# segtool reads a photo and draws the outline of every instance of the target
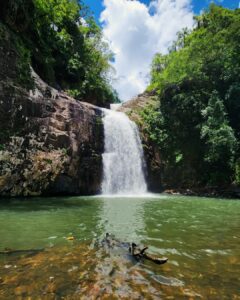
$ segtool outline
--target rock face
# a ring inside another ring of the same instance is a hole
[[[99,107],[83,102],[76,101],[60,91],[52,88],[42,81],[34,71],[29,69],[29,61],[26,53],[22,51],[21,44],[15,34],[0,24],[0,196],[27,196],[50,195],[70,195],[97,194],[101,191],[102,171],[102,154],[104,150],[104,133],[102,119],[102,111]],[[142,136],[147,164],[147,178],[149,191],[161,191],[160,157],[155,147],[142,132]],[[122,106],[121,110],[125,112],[137,123],[138,110],[143,108],[148,102],[154,101],[148,94],[144,94]]]
[[[24,66],[19,64],[19,53],[13,42],[14,37],[11,32],[2,30],[0,39],[0,196],[24,196],[70,194],[97,194],[100,190],[102,167],[103,137],[102,112],[100,108],[89,104],[77,101],[45,84],[32,70],[28,82],[28,86],[32,86],[32,90],[19,83],[20,73]],[[28,71],[23,74],[27,75]]]
[[[77,101],[60,92],[49,87],[33,71],[33,76],[35,83],[35,90],[29,92],[5,81],[0,81],[0,116],[1,120],[0,127],[1,134],[0,145],[0,195],[11,196],[19,196],[67,194],[94,194],[100,191],[102,164],[103,140],[102,111],[98,107]]]
[[[102,165],[102,156],[104,144],[102,117],[102,112],[100,108],[90,104],[77,101],[63,93],[52,88],[42,81],[34,71],[30,68],[28,56],[22,49],[20,39],[8,28],[0,22],[0,196],[24,196],[70,194],[95,194],[100,192]]]
[[[127,114],[129,118],[138,124],[140,131],[142,143],[143,143],[144,155],[146,163],[146,179],[149,191],[154,192],[160,192],[163,190],[162,185],[162,169],[161,156],[158,147],[152,142],[147,134],[145,134],[144,128],[144,124],[141,119],[141,111],[149,105],[156,105],[157,102],[155,97],[156,97],[154,93],[144,92],[146,93],[141,94],[135,98],[129,101],[124,103],[118,110],[123,112]]]

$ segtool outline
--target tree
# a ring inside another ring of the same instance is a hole
[[[154,110],[146,110],[144,114],[145,126],[148,130],[148,134],[159,147],[164,163],[173,170],[172,177],[176,176],[174,172],[178,169],[178,182],[186,182],[186,170],[188,170],[188,179],[201,184],[231,182],[234,176],[234,166],[238,169],[236,162],[240,155],[239,143],[240,139],[240,62],[239,58],[240,48],[240,9],[232,10],[211,4],[208,10],[204,11],[200,16],[195,17],[197,25],[191,32],[184,30],[179,33],[177,40],[165,55],[158,53],[153,60],[151,75],[151,83],[147,90],[157,92],[159,104]],[[161,117],[155,119],[156,113]]]
[[[107,44],[103,42],[101,30],[82,3],[76,0],[10,0],[3,3],[3,9],[0,13],[0,19],[15,31],[18,37],[20,37],[26,51],[30,53],[31,60],[31,64],[35,70],[46,82],[55,87],[66,91],[80,100],[88,101],[98,105],[107,106],[113,101],[117,100],[116,93],[111,86],[109,76],[111,70],[110,61],[112,55],[109,50]]]
[[[223,178],[227,175],[231,174],[234,164],[234,159],[237,141],[234,135],[233,129],[229,125],[226,116],[226,114],[223,102],[219,97],[218,93],[215,91],[210,98],[208,106],[202,111],[205,121],[203,124],[201,132],[201,137],[206,144],[204,159],[209,165],[211,181],[215,182],[224,181],[228,181],[228,178]]]

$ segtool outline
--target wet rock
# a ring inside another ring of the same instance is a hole
[[[156,106],[158,102],[156,96],[154,92],[145,92],[139,95],[135,98],[131,100],[124,103],[118,110],[123,112],[127,114],[129,118],[138,124],[140,131],[141,138],[143,145],[144,155],[146,164],[145,167],[145,174],[148,187],[148,190],[152,192],[162,192],[163,188],[162,187],[162,179],[163,171],[160,151],[156,144],[152,141],[151,141],[149,137],[144,130],[144,123],[141,117],[141,113],[146,107],[151,106]]]

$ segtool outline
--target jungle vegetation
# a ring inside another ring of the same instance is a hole
[[[151,76],[151,83],[148,90],[157,92],[157,106],[148,108],[143,111],[144,127],[150,138],[158,147],[162,156],[163,167],[172,180],[177,179],[175,183],[182,186],[197,185],[223,186],[232,183],[240,184],[240,150],[239,146],[240,138],[240,9],[232,10],[211,4],[208,10],[195,18],[195,28],[191,31],[184,29],[178,33],[178,37],[171,47],[167,55],[156,54],[152,63]]]
[[[22,59],[22,63],[25,67],[31,65],[38,74],[49,84],[58,89],[66,91],[77,99],[96,103],[101,106],[109,103],[118,101],[118,96],[111,86],[110,81],[110,77],[111,67],[109,63],[113,55],[109,50],[107,44],[103,41],[101,29],[96,23],[88,10],[81,1],[73,0],[9,0],[7,1],[1,1],[0,21],[17,35],[17,49]]]

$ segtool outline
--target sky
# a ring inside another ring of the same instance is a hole
[[[211,0],[84,0],[84,3],[89,6],[96,20],[103,30],[103,37],[109,44],[110,48],[114,54],[114,59],[111,64],[115,70],[114,79],[112,83],[122,101],[126,101],[145,91],[150,79],[149,73],[152,60],[154,56],[157,52],[166,53],[169,47],[176,38],[176,33],[184,27],[192,28],[193,24],[193,14],[200,14],[202,10],[208,6]],[[215,0],[214,2],[223,6],[233,9],[239,7],[240,0]]]

